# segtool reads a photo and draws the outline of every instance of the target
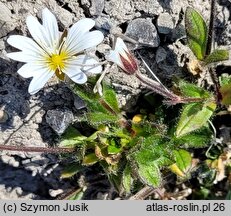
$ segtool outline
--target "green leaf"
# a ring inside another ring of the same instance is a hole
[[[100,97],[96,94],[93,93],[93,89],[87,86],[83,86],[75,85],[73,89],[73,92],[83,99],[86,103],[87,107],[90,112],[92,111],[97,112],[108,113],[108,111],[104,108],[100,102]]]
[[[61,178],[69,178],[78,173],[82,168],[82,167],[79,163],[75,162],[77,163],[68,164],[64,169],[61,174]]]
[[[185,21],[186,33],[189,47],[197,58],[199,60],[203,60],[205,56],[206,49],[207,43],[207,38],[208,32],[206,24],[204,20],[200,14],[197,11],[190,7],[187,7],[185,14]]]
[[[197,85],[186,82],[184,80],[180,80],[180,83],[179,81],[178,85],[183,95],[187,97],[203,98],[207,98],[210,97],[210,93],[202,88],[198,87]]]
[[[130,194],[131,192],[132,181],[133,181],[131,174],[131,167],[127,164],[123,172],[122,181],[123,188],[125,189],[126,194]]]
[[[219,79],[221,86],[228,84],[231,84],[231,75],[225,74],[221,74],[221,77],[220,75]]]
[[[99,160],[95,154],[96,153],[91,153],[87,155],[83,158],[83,160],[82,164],[85,165],[92,165],[98,162]]]
[[[121,148],[116,146],[110,146],[112,145],[108,146],[107,150],[108,148],[108,154],[115,154],[120,153],[122,149]]]
[[[61,147],[74,146],[83,144],[84,142],[87,138],[88,137],[83,136],[77,129],[73,127],[69,127],[63,135],[61,141],[59,145]]]
[[[217,62],[227,60],[229,59],[229,52],[226,50],[214,50],[210,55],[206,57],[204,61],[205,61],[206,64]]]
[[[103,124],[116,123],[114,122],[118,121],[118,116],[112,115],[107,113],[107,114],[100,112],[91,112],[87,114],[88,118],[88,119],[90,123],[91,124],[95,126],[98,126]]]
[[[206,125],[207,122],[212,115],[216,108],[216,104],[213,102],[205,102],[204,104],[198,103],[192,103],[185,106],[184,105],[183,111],[181,115],[180,119],[178,123],[176,133],[176,137],[180,137],[196,130],[197,130]]]
[[[193,132],[180,137],[174,140],[177,146],[180,146],[186,148],[202,148],[207,146],[210,142],[212,137],[212,133],[210,129],[206,127],[204,127],[198,131]]]
[[[113,123],[117,121],[120,115],[119,114],[120,111],[118,105],[115,92],[110,87],[105,84],[103,86],[103,95],[101,99],[98,95],[93,93],[93,89],[87,86],[79,87],[80,86],[75,86],[73,91],[81,97],[86,103],[88,109],[87,118],[87,119],[92,126],[96,126],[97,127],[103,124],[108,124]]]
[[[173,151],[174,159],[175,157],[176,164],[183,173],[187,173],[187,172],[191,166],[192,160],[191,154],[188,151],[181,149],[177,151],[175,150]]]
[[[222,101],[220,102],[224,105],[231,105],[231,83],[229,84],[224,85],[220,88],[220,92],[222,96]]]
[[[67,199],[70,200],[82,200],[83,199],[84,191],[81,189],[78,190],[71,194],[71,196]]]
[[[162,179],[160,169],[154,164],[151,165],[153,166],[149,166],[146,164],[142,164],[142,162],[139,166],[138,173],[141,179],[145,184],[155,187],[159,187],[161,183]]]
[[[139,151],[133,153],[128,157],[137,165],[138,169],[136,171],[140,178],[142,182],[146,184],[151,186],[156,187],[160,186],[162,180],[161,175],[160,169],[172,163],[172,159],[171,161],[170,156],[171,147],[169,144],[167,148],[166,147],[167,143],[158,136],[154,135],[152,135],[145,139],[144,140]]]
[[[103,97],[104,99],[111,108],[113,110],[117,113],[121,112],[120,111],[118,103],[116,96],[116,95],[113,89],[112,89],[108,86],[104,84],[103,87]]]

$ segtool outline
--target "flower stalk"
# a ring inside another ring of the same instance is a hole
[[[77,149],[73,148],[67,148],[55,147],[57,148],[51,147],[33,147],[17,146],[1,145],[0,146],[0,150],[3,151],[17,151],[30,152],[34,152],[49,153],[53,153],[57,154],[62,153],[71,153],[75,151]]]

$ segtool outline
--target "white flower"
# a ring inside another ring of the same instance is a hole
[[[10,45],[22,51],[7,54],[8,57],[17,61],[24,62],[26,63],[17,71],[22,77],[26,78],[33,77],[28,90],[30,94],[34,94],[40,90],[51,77],[55,74],[60,80],[64,80],[65,76],[66,75],[75,82],[79,84],[84,84],[87,80],[85,72],[96,73],[101,73],[102,68],[95,59],[84,54],[85,49],[93,48],[103,41],[103,34],[99,31],[89,31],[95,24],[94,20],[87,18],[83,19],[74,24],[69,30],[61,35],[58,29],[57,21],[54,15],[46,8],[42,12],[42,20],[43,24],[40,24],[36,18],[32,16],[28,16],[26,22],[30,33],[33,39],[27,37],[16,35],[10,36],[7,41]]]
[[[115,48],[115,49],[110,51],[110,52],[106,57],[107,60],[115,63],[120,67],[126,72],[129,74],[133,74],[137,72],[138,70],[138,66],[136,60],[132,54],[130,52],[125,44],[122,39],[118,37],[116,41]]]

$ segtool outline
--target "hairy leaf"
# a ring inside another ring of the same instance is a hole
[[[62,139],[59,145],[60,147],[65,146],[65,147],[70,146],[80,145],[84,143],[84,141],[88,138],[84,136],[77,130],[77,129],[73,127],[69,127],[64,134],[63,133]]]
[[[185,14],[185,21],[186,33],[189,47],[197,58],[199,60],[203,60],[205,56],[206,49],[207,43],[207,38],[208,32],[206,24],[204,20],[200,14],[197,11],[190,7],[187,7]]]
[[[198,103],[192,103],[185,106],[184,108],[177,126],[176,135],[176,137],[180,137],[196,130],[197,130],[206,125],[207,122],[212,115],[216,108],[216,104],[213,102],[205,102],[204,104]]]
[[[175,139],[177,146],[180,146],[186,148],[202,148],[207,146],[210,142],[212,137],[212,133],[210,129],[206,127],[203,127],[203,128],[198,131],[197,131],[187,134]]]
[[[61,174],[61,178],[69,178],[78,173],[82,168],[82,166],[78,163],[77,162],[75,163],[67,164],[69,165],[65,167]]]
[[[99,160],[97,156],[93,153],[91,153],[87,155],[83,158],[83,160],[82,164],[85,165],[92,165],[98,162]]]
[[[229,52],[226,50],[214,50],[210,55],[206,57],[204,61],[205,61],[206,64],[217,62],[227,60],[229,59]]]
[[[173,151],[174,159],[175,157],[176,164],[183,173],[186,173],[191,166],[192,160],[191,154],[188,151],[181,149],[177,151],[175,150]]]
[[[152,186],[157,187],[161,184],[161,179],[162,181],[160,169],[168,165],[172,162],[169,155],[170,154],[169,150],[171,149],[171,146],[166,147],[167,143],[159,137],[155,135],[151,136],[150,136],[143,141],[141,149],[137,151],[131,155],[132,160],[137,166],[138,167],[137,172],[140,178],[144,183]]]
[[[98,126],[103,124],[114,123],[118,120],[118,116],[112,115],[107,113],[107,114],[100,112],[91,112],[87,114],[90,124],[92,124],[94,126]]]
[[[104,85],[103,88],[103,97],[104,99],[111,108],[113,110],[117,113],[121,112],[120,111],[118,103],[115,92],[112,88],[110,88],[106,85]]]
[[[227,84],[231,84],[231,75],[226,74],[222,74],[219,78],[220,84],[222,86]]]
[[[202,88],[201,88],[194,84],[189,83],[183,80],[180,80],[179,84],[178,85],[183,95],[187,97],[203,98],[207,98],[210,97],[210,93]]]
[[[123,188],[125,189],[126,194],[130,194],[131,190],[132,182],[133,180],[131,174],[131,167],[127,164],[123,172],[122,181]]]

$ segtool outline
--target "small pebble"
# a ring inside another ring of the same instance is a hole
[[[159,33],[163,34],[167,34],[171,32],[171,31],[174,27],[174,24],[172,16],[168,13],[163,13],[161,14],[160,14],[157,20],[157,26]]]
[[[55,109],[57,110],[49,110],[46,115],[46,121],[55,132],[59,135],[63,134],[68,127],[72,122],[74,118],[73,113],[69,110],[61,110]]]

